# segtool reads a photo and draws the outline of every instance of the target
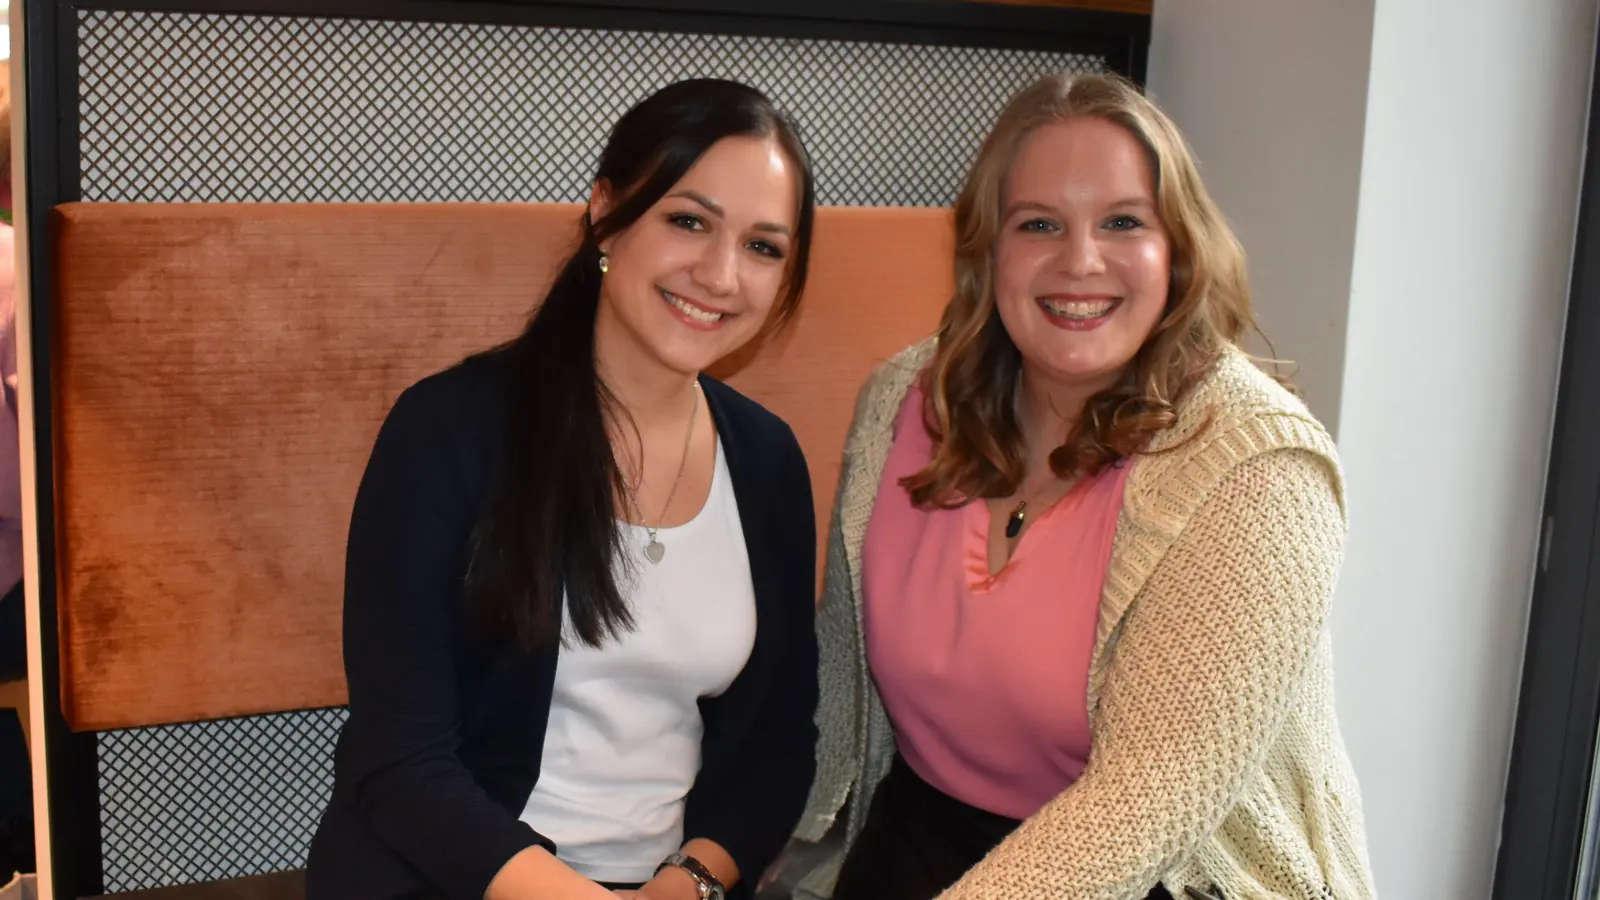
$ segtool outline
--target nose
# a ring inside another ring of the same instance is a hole
[[[709,242],[691,273],[695,281],[710,294],[716,296],[727,296],[734,292],[738,284],[737,267],[737,248],[729,241],[718,240]]]
[[[1091,227],[1069,228],[1062,240],[1058,263],[1064,273],[1076,278],[1098,275],[1105,273],[1105,264],[1095,229]]]

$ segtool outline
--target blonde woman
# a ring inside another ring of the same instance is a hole
[[[1334,716],[1328,613],[1346,531],[1340,470],[1331,438],[1291,392],[1251,364],[1237,344],[1254,323],[1243,252],[1201,182],[1191,154],[1172,121],[1128,83],[1114,78],[1051,76],[1016,95],[979,153],[956,207],[957,287],[937,335],[885,364],[864,386],[846,448],[819,626],[822,652],[819,770],[799,837],[818,841],[842,815],[847,853],[806,878],[801,894],[845,900],[1124,900],[1221,897],[1227,900],[1363,900],[1372,896],[1358,788]]]

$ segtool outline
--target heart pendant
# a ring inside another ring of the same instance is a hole
[[[647,558],[652,564],[656,564],[660,562],[664,555],[665,547],[657,541],[652,539],[649,544],[645,547],[645,554]]]

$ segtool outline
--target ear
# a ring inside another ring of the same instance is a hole
[[[591,224],[597,222],[610,213],[613,208],[613,198],[610,183],[602,179],[596,181],[592,187],[587,212],[588,219]]]

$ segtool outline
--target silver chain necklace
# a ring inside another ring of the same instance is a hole
[[[645,522],[642,510],[639,506],[636,494],[630,493],[630,500],[636,516],[647,531],[649,539],[645,547],[645,555],[651,564],[658,564],[664,556],[665,548],[658,539],[658,532],[669,511],[685,470],[697,419],[700,395],[699,383],[696,379],[691,414],[679,467],[656,525],[652,526]]]

